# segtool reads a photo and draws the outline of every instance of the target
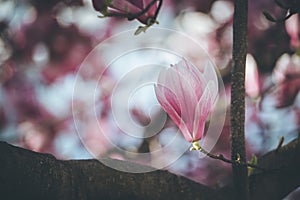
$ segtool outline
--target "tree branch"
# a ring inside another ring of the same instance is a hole
[[[234,0],[234,7],[233,30],[233,63],[231,81],[231,105],[230,122],[231,144],[231,160],[238,160],[243,163],[247,162],[246,161],[246,157],[245,142],[244,134],[245,112],[245,65],[247,50],[247,30],[248,8],[248,0]],[[246,200],[249,199],[248,194],[248,188],[247,167],[242,165],[236,164],[232,164],[233,174],[233,179],[235,187],[236,194],[234,199],[242,199]]]
[[[170,199],[175,200],[180,199],[216,200],[220,199],[224,200],[232,198],[233,191],[230,185],[220,189],[216,190],[162,170],[138,174],[121,172],[107,167],[102,163],[118,165],[123,167],[124,171],[129,167],[149,169],[149,167],[123,161],[109,159],[95,160],[70,160],[64,161],[58,160],[51,155],[38,153],[12,146],[4,142],[0,142],[0,199],[81,199],[83,200],[104,199]],[[297,140],[294,141],[276,151],[275,150],[257,160],[260,167],[273,169],[276,165],[276,170],[265,172],[256,169],[250,177],[250,189],[251,199],[281,199],[300,185],[300,177],[297,175],[300,167],[300,142]]]
[[[251,199],[260,200],[264,200],[268,199],[273,200],[281,200],[293,190],[300,186],[300,175],[299,177],[300,161],[299,157],[300,155],[300,137],[287,145],[268,153],[260,158],[258,161],[258,165],[264,168],[274,169],[264,173],[260,173],[257,169],[254,174],[250,176],[249,180],[249,184]]]
[[[194,182],[185,178],[170,173],[166,171],[158,170],[154,171],[148,167],[124,161],[109,159],[102,159],[100,163],[98,160],[74,160],[64,161],[58,160],[51,155],[38,153],[13,146],[0,141],[0,199],[4,196],[8,199],[39,199],[47,199],[51,200],[58,199],[81,199],[83,200],[104,199],[168,199],[178,200],[185,199],[190,200],[222,199],[214,193],[212,189]],[[148,173],[126,173],[114,170],[103,164],[104,163],[121,167],[126,171],[126,168],[143,168],[147,171],[153,171]]]

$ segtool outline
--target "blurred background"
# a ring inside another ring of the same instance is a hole
[[[125,124],[130,121],[140,125],[140,137],[133,137],[123,132],[116,122],[111,102],[114,89],[133,66],[149,65],[156,59],[156,64],[173,64],[179,58],[175,54],[144,51],[122,56],[108,66],[108,57],[118,56],[118,48],[131,46],[141,48],[149,41],[158,38],[163,42],[162,47],[173,50],[190,59],[196,66],[202,66],[207,55],[214,62],[224,83],[224,90],[220,92],[220,102],[227,112],[222,132],[213,150],[214,153],[230,157],[228,112],[230,97],[230,81],[232,37],[233,2],[222,0],[165,0],[158,16],[159,24],[153,27],[170,29],[184,34],[201,46],[204,53],[200,54],[182,40],[178,40],[178,33],[174,34],[151,35],[151,29],[132,39],[124,37],[114,37],[124,31],[135,29],[142,24],[137,21],[114,18],[98,18],[99,13],[94,10],[90,0],[43,0],[0,0],[0,140],[35,151],[51,153],[60,159],[79,159],[109,157],[152,165],[157,159],[150,153],[166,144],[178,132],[177,128],[159,107],[152,87],[136,92],[127,106],[129,117],[120,119]],[[262,11],[266,11],[279,19],[287,13],[272,0],[250,0],[249,5],[249,42],[246,71],[246,137],[248,160],[254,155],[259,156],[277,147],[282,137],[285,144],[296,138],[299,132],[300,116],[300,98],[299,94],[300,84],[300,18],[298,13],[281,23],[272,23],[265,18]],[[174,140],[174,145],[160,157],[159,162],[163,162],[178,151],[182,152],[180,158],[165,167],[166,169],[212,187],[220,187],[230,182],[231,169],[229,164],[206,158],[199,159],[198,153],[185,151],[186,142],[180,134]],[[165,123],[157,134],[144,138],[143,134],[149,133],[149,123],[156,123],[163,119]],[[125,152],[142,153],[149,153],[149,157],[141,159],[133,157]],[[107,44],[90,54],[98,45],[103,43]],[[93,112],[89,111],[92,102],[96,102]],[[296,191],[285,199],[293,199],[293,195],[298,195]],[[219,106],[214,111],[218,113]]]

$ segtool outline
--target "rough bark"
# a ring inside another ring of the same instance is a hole
[[[299,160],[300,152],[300,137],[287,145],[277,150],[268,153],[260,158],[258,162],[259,166],[260,166],[266,169],[273,169],[266,172],[262,173],[253,174],[249,179],[249,183],[250,193],[251,199],[260,200],[270,199],[271,200],[281,200],[293,190],[300,186],[300,177],[299,173],[300,165],[300,158]]]
[[[126,170],[127,167],[148,168],[149,167],[118,160],[106,159],[100,161],[96,160],[58,160],[50,154],[43,154],[34,152],[10,145],[4,142],[0,142],[0,199],[7,199],[87,199],[170,199],[175,200],[180,199],[197,199],[201,200],[212,199],[232,199],[233,190],[231,186],[227,186],[218,190],[210,188],[187,179],[162,170],[158,170],[147,173],[136,174],[117,171],[108,167],[102,163],[112,162],[121,166]],[[298,171],[300,164],[298,157],[300,156],[300,147],[298,139],[278,150],[277,152],[273,151],[262,157],[259,161],[260,166],[273,169],[266,172],[255,171],[250,177],[250,189],[251,199],[281,199],[294,189],[300,185],[300,179]]]
[[[233,31],[233,46],[232,57],[233,63],[231,81],[231,105],[230,122],[231,144],[231,156],[232,160],[239,160],[242,162],[246,162],[245,138],[244,134],[245,114],[245,66],[247,50],[247,31],[248,9],[248,0],[234,0],[234,6]],[[235,195],[235,199],[242,199],[246,200],[249,199],[248,190],[247,168],[244,166],[236,164],[232,164],[233,175],[233,179],[236,193]]]

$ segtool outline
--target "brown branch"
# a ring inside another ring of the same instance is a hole
[[[103,199],[150,199],[166,199],[181,200],[181,199],[190,200],[223,199],[215,194],[214,190],[182,177],[170,173],[166,171],[158,170],[147,173],[127,173],[118,171],[110,168],[103,164],[117,165],[125,170],[134,167],[141,170],[149,171],[149,167],[131,163],[129,162],[110,159],[102,159],[100,163],[98,160],[73,160],[65,161],[57,160],[53,155],[37,153],[10,145],[0,141],[0,199],[17,199],[47,199],[51,200],[58,199],[80,199],[84,200]]]
[[[249,181],[250,195],[252,200],[264,200],[268,199],[273,200],[281,200],[293,190],[300,186],[300,178],[299,174],[300,164],[300,137],[287,145],[275,150],[270,152],[258,159],[258,165],[264,168],[276,168],[267,172],[261,173],[256,170],[253,175],[250,176]]]
[[[106,166],[101,162],[122,166],[125,172],[126,168],[149,169],[149,167],[135,164],[128,162],[109,159],[104,159],[100,162],[96,160],[75,160],[61,161],[48,154],[37,153],[10,145],[4,142],[0,142],[0,199],[87,199],[91,200],[96,199],[171,199],[175,200],[180,199],[207,200],[232,199],[232,186],[227,186],[224,188],[216,190],[194,182],[183,177],[178,176],[165,171],[159,170],[147,173],[136,174],[117,171]],[[299,169],[300,167],[300,143],[297,139],[276,151],[275,150],[260,158],[258,161],[259,166],[265,168],[276,166],[277,170],[262,172],[256,169],[250,177],[250,189],[251,199],[273,199],[271,200],[281,199],[300,185]]]
[[[231,103],[230,122],[231,144],[231,160],[239,160],[244,163],[246,162],[245,138],[244,135],[245,111],[245,66],[247,50],[247,30],[248,8],[248,0],[234,0],[234,7],[233,30],[233,48],[232,57],[233,63],[231,81]],[[233,179],[235,187],[236,194],[234,199],[241,199],[248,200],[248,188],[247,167],[242,165],[236,164],[232,164],[233,174]]]

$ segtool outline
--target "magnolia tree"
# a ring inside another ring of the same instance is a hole
[[[300,19],[299,14],[300,4],[298,0],[253,1],[241,0],[230,1],[192,0],[61,0],[49,1],[25,0],[20,2],[2,0],[0,4],[0,78],[1,84],[0,103],[0,162],[0,191],[1,199],[219,199],[299,199],[300,178],[298,170],[300,166],[299,126],[300,122],[299,102],[300,78]]]

